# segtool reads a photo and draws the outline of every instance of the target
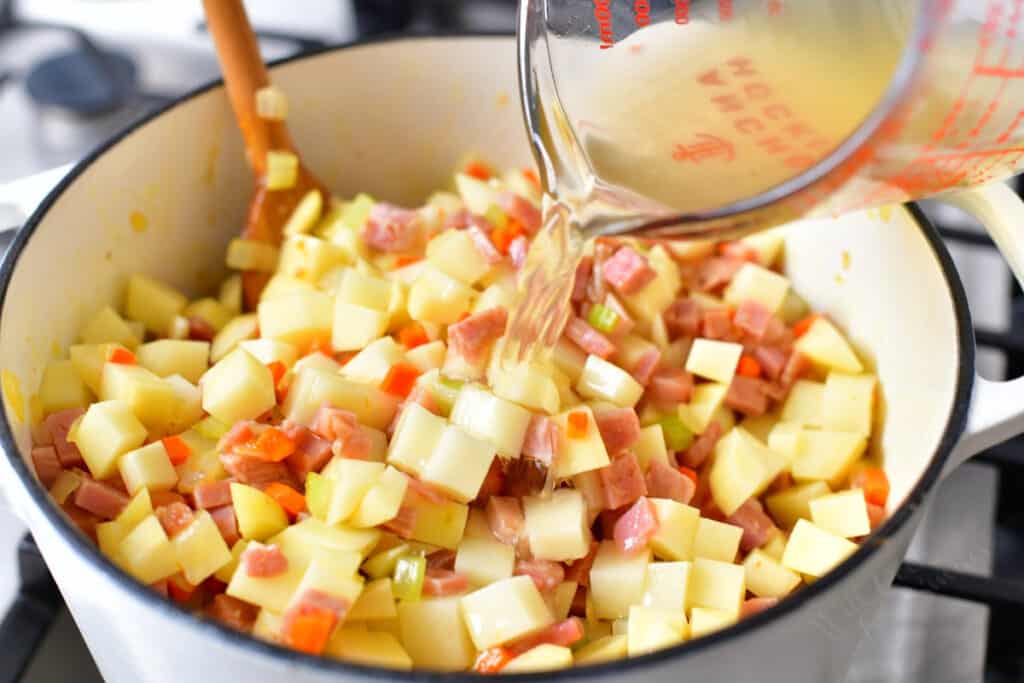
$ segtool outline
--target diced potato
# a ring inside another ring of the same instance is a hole
[[[491,206],[497,205],[497,190],[486,182],[462,173],[456,173],[455,178],[455,185],[458,192],[467,209],[472,213],[482,216],[486,214]]]
[[[81,329],[80,336],[82,343],[91,345],[95,344],[116,343],[133,350],[142,340],[121,316],[110,307],[106,306],[98,311]]]
[[[289,275],[281,273],[277,273],[270,279],[260,295],[260,301],[269,301],[284,296],[300,293],[314,292],[318,290],[315,285],[305,280]]]
[[[229,268],[236,270],[267,272],[273,272],[277,267],[281,251],[271,243],[261,241],[241,238],[235,238],[228,244],[225,262]]]
[[[623,553],[613,541],[603,541],[598,550],[590,575],[590,592],[597,617],[604,619],[618,619],[628,616],[630,606],[639,604],[643,601],[648,563],[650,559],[650,550],[645,550],[630,554]]]
[[[745,583],[744,568],[740,565],[703,558],[697,558],[693,561],[689,589],[690,606],[717,609],[738,615],[745,594]]]
[[[408,477],[392,467],[387,467],[363,496],[356,509],[349,519],[349,525],[358,528],[371,528],[390,520],[397,515],[403,501],[408,485]],[[328,515],[333,510],[329,506]]]
[[[326,293],[314,292],[296,292],[260,302],[258,309],[258,318],[260,335],[265,338],[275,339],[301,347],[308,345],[314,341],[328,338],[332,334],[334,317],[334,303]]]
[[[438,671],[464,671],[471,666],[476,656],[476,651],[462,616],[459,597],[448,597],[408,602],[399,602],[398,615],[402,643],[416,667]],[[442,633],[445,637],[436,637]]]
[[[282,231],[284,235],[300,235],[310,233],[321,217],[324,203],[323,196],[320,191],[314,189],[306,193],[293,211]]]
[[[123,345],[115,343],[105,343],[101,344],[84,344],[72,345],[69,350],[70,361],[79,377],[94,395],[98,395],[100,391],[103,367],[106,363],[108,355],[115,349],[128,350]]]
[[[646,578],[645,591],[642,604],[649,607],[655,607],[673,611],[682,615],[687,606],[687,597],[692,566],[690,562],[653,562],[648,565]]]
[[[49,363],[44,370],[38,394],[43,414],[49,414],[72,408],[85,408],[92,400],[92,394],[70,360],[62,360]]]
[[[545,603],[532,579],[527,576],[516,576],[490,584],[461,598],[461,610],[468,630],[475,646],[479,650],[503,644],[549,625],[553,620]]]
[[[279,361],[287,367],[294,365],[297,359],[297,351],[294,345],[272,339],[255,339],[240,342],[239,347],[248,352],[262,364],[267,365]]]
[[[872,421],[872,411],[876,379],[873,375],[854,376],[838,372],[831,372],[826,379],[822,407],[822,428],[830,430],[859,433],[869,435],[871,431]]]
[[[778,422],[772,428],[767,438],[767,445],[771,451],[785,458],[789,466],[802,453],[804,446],[803,436],[804,430],[800,424],[789,422]]]
[[[257,314],[245,314],[234,318],[216,335],[211,344],[210,355],[210,362],[216,363],[233,351],[240,342],[257,337],[259,329]]]
[[[472,288],[432,266],[427,265],[409,290],[407,305],[409,314],[413,319],[442,324],[451,324],[457,321],[461,315],[469,310],[474,293]]]
[[[388,326],[389,317],[387,313],[362,306],[346,303],[339,299],[335,305],[333,314],[334,320],[332,339],[332,347],[337,351],[349,351],[362,349],[385,332]]]
[[[621,407],[632,407],[637,403],[643,392],[643,386],[630,375],[617,366],[594,355],[589,355],[587,359],[583,370],[575,386],[580,395],[586,398],[607,401]]]
[[[799,380],[793,386],[783,406],[781,417],[782,421],[795,423],[807,427],[823,427],[824,384],[806,380]]]
[[[745,237],[739,240],[744,244],[754,249],[758,255],[758,263],[767,268],[773,266],[780,256],[785,241],[784,228],[777,228],[761,231]]]
[[[696,434],[702,434],[722,407],[729,388],[728,384],[712,383],[703,383],[696,386],[690,402],[678,405],[678,416],[685,426]]]
[[[781,561],[785,546],[786,540],[786,535],[782,533],[777,533],[772,535],[769,541],[763,546],[760,549],[765,555],[777,561]]]
[[[283,618],[280,614],[275,613],[265,608],[261,608],[253,625],[251,635],[254,637],[269,643],[279,643],[280,640]]]
[[[77,489],[81,482],[84,474],[73,470],[64,470],[59,473],[49,491],[50,495],[58,505],[63,505],[71,494]]]
[[[122,478],[129,493],[134,496],[138,491],[147,489],[152,492],[169,491],[177,484],[178,476],[176,471],[169,458],[162,442],[158,441],[128,452],[121,456],[119,463],[119,468]]]
[[[798,519],[811,519],[809,503],[813,500],[829,494],[831,492],[828,484],[823,481],[816,481],[798,485],[773,495],[768,496],[765,500],[768,511],[778,524],[785,528],[789,528],[796,524]]]
[[[863,372],[863,366],[847,340],[837,328],[824,317],[818,317],[811,325],[807,332],[796,341],[794,348],[816,363],[838,371],[854,374]]]
[[[274,613],[281,614],[288,608],[291,599],[306,572],[307,567],[294,562],[287,551],[282,549],[289,561],[286,571],[273,577],[252,577],[246,571],[239,569],[234,572],[226,590],[226,594],[248,603],[259,606]]]
[[[657,557],[668,560],[691,560],[694,555],[694,543],[700,518],[699,509],[668,499],[651,498],[650,502],[654,505],[659,522],[659,528],[648,543]]]
[[[180,375],[192,383],[197,383],[207,368],[210,351],[210,342],[163,339],[141,345],[136,352],[138,363],[161,378],[176,374]]]
[[[245,539],[240,539],[231,547],[231,560],[214,573],[214,577],[226,584],[231,582],[232,578],[240,563],[241,556],[245,549],[252,541]]]
[[[292,369],[294,374],[297,375],[307,368],[311,368],[328,373],[333,374],[340,373],[342,365],[335,360],[321,351],[319,351],[304,356],[297,361]]]
[[[438,504],[416,497],[412,503],[416,511],[416,516],[411,539],[436,546],[455,550],[462,539],[468,515],[468,509],[466,505],[450,501]]]
[[[762,444],[767,445],[770,432],[779,420],[779,415],[775,413],[770,412],[760,416],[743,418],[740,425],[746,432],[756,439]]]
[[[543,596],[548,604],[549,610],[556,621],[560,621],[568,618],[579,584],[573,581],[563,581],[551,591],[545,593]]]
[[[121,555],[121,545],[124,539],[140,522],[153,513],[151,499],[148,491],[144,489],[136,494],[113,521],[99,523],[96,528],[98,545],[103,553],[124,569],[127,565]],[[81,480],[81,475],[74,475],[79,484]],[[74,471],[68,470],[62,474],[72,475]]]
[[[220,287],[218,295],[218,300],[225,309],[233,315],[237,315],[241,312],[242,304],[242,285],[240,275],[236,274],[230,276],[223,281]]]
[[[680,644],[684,641],[687,630],[685,615],[681,610],[668,609],[663,607],[634,605],[630,608],[627,630],[627,646],[628,656],[633,657]]]
[[[236,349],[209,369],[201,379],[203,409],[226,424],[233,424],[239,420],[252,419],[262,414],[276,405],[276,398],[274,384],[270,370],[245,350]]]
[[[382,667],[394,670],[409,671],[413,666],[413,661],[394,635],[389,633],[360,630],[347,627],[337,631],[328,643],[324,655],[341,660],[369,666]]]
[[[208,297],[196,301],[188,305],[184,310],[181,317],[189,318],[194,316],[202,319],[211,325],[217,333],[238,313],[234,309],[230,309],[218,300]]]
[[[231,562],[232,556],[216,524],[207,511],[203,510],[198,512],[194,520],[188,527],[177,534],[172,541],[175,550],[177,561],[189,583],[198,585],[221,568]]]
[[[663,246],[659,245],[649,251],[647,255],[650,266],[657,274],[656,278],[639,291],[622,297],[625,306],[643,328],[649,328],[653,319],[675,299],[681,284],[679,268],[675,261]]]
[[[568,376],[573,384],[578,382],[586,364],[587,354],[563,337],[558,340],[552,350],[552,359],[558,369]]]
[[[160,523],[154,515],[149,515],[135,526],[133,530],[122,540],[120,555],[126,564],[127,571],[135,578],[145,584],[151,584],[176,573],[179,569],[174,549]]]
[[[364,273],[362,273],[355,269],[348,269],[344,273],[337,295],[337,301],[383,312],[387,312],[392,295],[392,285],[388,280]]]
[[[580,665],[590,665],[619,660],[628,656],[628,635],[610,635],[588,642],[575,652],[575,664]]]
[[[804,448],[792,464],[792,475],[798,481],[825,480],[835,485],[841,482],[851,467],[864,453],[868,441],[864,435],[841,432],[808,430],[804,432],[803,439]]]
[[[532,416],[530,412],[520,406],[496,396],[478,385],[466,384],[460,391],[451,412],[451,422],[465,429],[469,434],[489,443],[496,449],[499,455],[509,458],[515,458],[519,456],[529,422]]]
[[[424,373],[434,369],[440,369],[444,363],[446,351],[446,346],[444,342],[440,340],[435,341],[420,345],[406,352],[406,360],[412,364],[419,370]]]
[[[315,283],[334,268],[349,265],[352,260],[348,250],[331,242],[309,235],[292,235],[287,237],[284,243],[277,272]]]
[[[759,265],[751,263],[743,265],[733,278],[724,293],[724,298],[727,303],[738,306],[745,301],[755,301],[761,304],[773,313],[777,312],[783,302],[790,287],[790,281],[783,276]]]
[[[735,561],[743,531],[740,527],[701,517],[698,522],[693,544],[693,551],[694,557],[716,560],[730,563]]]
[[[782,598],[794,590],[801,582],[801,577],[761,550],[754,550],[748,555],[743,564],[745,576],[746,589],[758,597],[775,598]]]
[[[355,413],[361,424],[377,429],[386,429],[393,418],[398,404],[398,398],[375,387],[352,381],[335,373],[314,368],[304,368],[296,372],[283,407],[285,417],[301,424],[309,424],[324,402],[340,409],[349,410]]]
[[[350,359],[341,370],[342,375],[356,381],[377,385],[382,382],[393,365],[405,359],[405,350],[390,337],[383,337],[372,342]]]
[[[497,307],[505,308],[507,310],[512,310],[516,303],[516,291],[514,285],[511,286],[504,281],[500,281],[488,286],[479,296],[473,304],[473,313],[484,311]]]
[[[112,363],[106,363],[103,368],[100,391],[100,398],[105,401],[120,400],[129,405],[136,416],[151,433],[166,434],[179,424],[176,413],[183,407],[175,386],[146,369],[138,366]]]
[[[731,383],[744,347],[740,344],[699,338],[694,340],[687,358],[685,369],[689,372],[712,381],[727,384]]]
[[[738,615],[729,611],[709,608],[695,607],[691,610],[690,631],[691,638],[697,638],[714,632],[731,625],[737,621]]]
[[[801,518],[796,524],[787,542],[781,563],[791,570],[815,577],[820,577],[844,560],[857,549],[857,545],[851,541],[832,534]]]
[[[355,571],[358,564],[351,564],[348,558],[329,553],[315,553],[293,595],[292,603],[309,590],[315,590],[344,601],[351,605],[355,603],[363,589],[364,578]]]
[[[611,463],[591,409],[586,406],[577,406],[571,410],[555,416],[552,419],[563,435],[567,434],[568,417],[570,413],[583,413],[588,420],[585,434],[572,438],[561,438],[560,451],[554,459],[554,476],[559,479],[565,479],[586,472],[599,469]]]
[[[586,504],[580,490],[562,488],[554,490],[548,497],[530,496],[523,499],[526,533],[529,539],[531,552],[535,558],[560,562],[575,560],[586,556],[590,549],[591,537]]]
[[[333,481],[332,495],[328,504],[325,521],[330,525],[335,525],[345,521],[356,511],[365,495],[378,480],[385,470],[385,465],[381,463],[350,459],[334,459],[329,470],[325,469],[323,475]]]
[[[455,562],[455,571],[466,576],[470,583],[475,586],[484,586],[512,576],[515,563],[515,551],[512,546],[502,543],[493,537],[488,530],[487,535],[470,537],[468,524],[466,534],[457,548]]]
[[[444,430],[432,453],[429,454],[422,471],[422,481],[432,484],[459,502],[467,503],[475,499],[495,457],[495,448],[489,443],[473,437],[457,425],[449,425]]]
[[[429,460],[437,449],[447,428],[444,419],[432,413],[416,403],[411,403],[404,408],[388,447],[387,462],[400,469],[418,476],[422,474]]]
[[[655,423],[641,429],[639,438],[632,448],[642,469],[647,470],[653,462],[659,462],[665,465],[669,465],[668,454],[664,439],[663,430],[660,424]]]
[[[764,491],[785,466],[785,461],[740,429],[732,429],[716,446],[709,482],[713,498],[720,509],[727,517],[737,510],[746,500]]]
[[[261,541],[270,537],[287,527],[289,523],[287,515],[278,502],[258,489],[233,481],[230,485],[231,497],[235,510],[239,533],[243,538]]]
[[[433,266],[444,273],[468,285],[474,285],[491,267],[480,253],[467,231],[451,229],[443,232],[429,241],[426,248],[426,259]]]
[[[270,538],[269,542],[279,545],[292,562],[307,566],[316,554],[330,554],[336,562],[345,560],[346,573],[350,574],[355,572],[362,558],[376,546],[381,537],[381,532],[375,529],[353,529],[343,526],[332,526],[312,517],[290,526],[280,533]]]
[[[551,365],[532,362],[523,362],[508,368],[498,363],[492,363],[488,373],[488,381],[495,395],[533,410],[546,413],[550,415],[558,412],[560,405],[559,389],[552,378],[552,369]]]
[[[389,577],[366,582],[362,591],[345,618],[349,621],[359,621],[392,619],[398,617],[392,587],[392,581]]]
[[[804,318],[808,315],[810,309],[807,303],[795,290],[791,288],[777,314],[786,324],[792,325]]]
[[[864,493],[862,489],[853,489],[823,496],[810,501],[811,521],[817,526],[837,536],[848,538],[853,538],[868,535],[871,530]]]
[[[106,479],[115,473],[120,456],[143,443],[147,435],[146,429],[133,413],[130,405],[124,401],[112,400],[91,404],[83,416],[74,435],[71,439],[79,448],[91,474],[97,479]]]
[[[125,303],[125,313],[128,318],[144,323],[148,331],[157,335],[167,335],[172,319],[184,309],[188,302],[187,298],[175,289],[166,284],[140,274],[134,274],[129,278]],[[122,341],[120,340],[103,340],[107,341]]]
[[[644,355],[657,350],[657,346],[647,339],[637,334],[630,333],[615,340],[616,352],[612,355],[611,360],[617,365],[624,368],[629,368],[637,366],[636,365]]]
[[[572,666],[573,662],[572,652],[569,648],[551,644],[541,644],[516,657],[507,663],[502,669],[502,673],[521,673],[542,672],[568,668]]]

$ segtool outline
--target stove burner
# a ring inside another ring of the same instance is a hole
[[[118,109],[125,105],[137,92],[137,69],[132,60],[120,54],[83,47],[48,58],[33,66],[26,77],[26,88],[33,101],[41,107],[54,108],[82,117],[95,117]]]

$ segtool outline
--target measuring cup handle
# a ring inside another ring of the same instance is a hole
[[[957,447],[951,460],[952,467],[958,465],[974,454],[1024,432],[1024,377],[1008,381],[991,381],[976,377],[966,430]],[[942,196],[941,200],[962,209],[971,215],[983,225],[1007,262],[1018,282],[1024,286],[1024,201],[1006,184],[1001,182]]]

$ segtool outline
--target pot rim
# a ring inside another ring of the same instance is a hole
[[[908,209],[935,255],[947,284],[957,323],[958,368],[955,390],[946,427],[931,460],[903,502],[856,551],[824,577],[779,602],[776,606],[699,639],[641,656],[557,671],[504,675],[511,681],[574,681],[595,676],[617,676],[639,671],[673,660],[684,660],[732,639],[736,639],[804,607],[820,597],[866,563],[884,544],[897,535],[918,509],[939,479],[948,459],[965,428],[975,373],[975,343],[965,290],[951,258],[936,229],[916,204],[907,204]],[[144,586],[105,558],[96,546],[79,532],[52,502],[20,454],[5,411],[0,411],[0,446],[27,493],[44,518],[86,561],[145,607],[196,628],[226,644],[236,646],[255,655],[276,659],[281,665],[310,667],[324,674],[355,675],[383,683],[394,680],[429,683],[446,683],[484,677],[473,672],[399,671],[356,664],[301,653],[243,634],[208,618],[202,618]],[[88,168],[135,131],[197,97],[224,85],[220,78],[197,87],[144,116],[103,143],[78,162],[40,204],[19,231],[0,264],[0,324],[10,284],[22,252],[57,199]],[[330,53],[402,42],[449,40],[509,39],[515,35],[507,32],[435,33],[410,36],[386,35],[321,48],[268,63],[271,68]]]

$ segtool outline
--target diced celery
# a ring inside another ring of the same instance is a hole
[[[340,221],[344,227],[357,231],[362,229],[367,219],[372,208],[376,202],[372,197],[364,193],[360,193],[349,202],[344,209]]]
[[[418,601],[421,596],[426,570],[426,558],[421,554],[407,555],[398,558],[395,567],[393,577],[393,593],[396,598],[403,601]]]
[[[594,328],[603,333],[609,333],[613,331],[619,322],[619,317],[618,313],[609,307],[598,303],[592,305],[588,313],[587,322]]]
[[[364,564],[362,568],[364,572],[370,577],[374,579],[389,577],[393,575],[398,559],[410,553],[411,544],[403,543],[394,547],[376,554],[368,559]]]
[[[212,416],[208,416],[194,425],[193,429],[205,438],[216,441],[228,431],[229,427]]]
[[[508,222],[507,215],[497,205],[491,204],[484,215],[484,217],[497,229],[504,229]]]
[[[662,426],[664,436],[667,448],[672,451],[681,451],[686,449],[690,446],[694,439],[694,435],[692,431],[686,427],[677,415],[673,414],[669,414],[661,418],[658,423]]]
[[[322,521],[326,520],[327,512],[333,492],[333,482],[317,473],[311,471],[307,476],[305,487],[305,493],[308,510],[313,517]]]
[[[280,150],[269,150],[266,156],[266,188],[271,191],[294,188],[298,178],[298,157],[291,152]]]

